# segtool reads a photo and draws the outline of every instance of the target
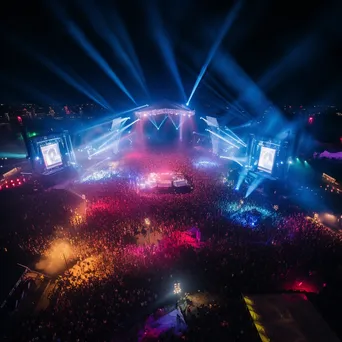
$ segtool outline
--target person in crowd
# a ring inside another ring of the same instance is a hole
[[[13,217],[2,240],[2,248],[35,259],[43,256],[47,257],[55,240],[63,240],[71,246],[72,253],[67,256],[66,265],[56,274],[49,274],[56,280],[54,289],[49,296],[50,303],[47,309],[36,316],[21,317],[20,321],[11,332],[12,341],[113,341],[113,336],[122,336],[126,331],[134,332],[135,327],[165,302],[165,298],[172,292],[173,280],[187,278],[189,289],[219,293],[223,298],[246,292],[273,291],[280,288],[291,272],[312,272],[322,265],[332,264],[342,254],[341,237],[324,228],[319,222],[307,219],[304,212],[295,212],[291,206],[285,204],[275,212],[273,204],[257,194],[241,201],[241,194],[221,181],[224,167],[203,170],[193,167],[193,158],[178,154],[167,155],[163,154],[163,167],[185,174],[194,185],[193,192],[182,194],[137,193],[131,177],[112,176],[101,181],[81,183],[76,181],[71,188],[24,196],[21,200],[20,217]],[[248,331],[241,312],[230,318],[225,305],[211,307],[205,305],[196,310],[189,307],[186,311],[191,329],[186,333],[200,341],[211,336],[210,324],[206,324],[207,320],[218,320],[222,329],[227,330],[232,335]],[[133,160],[125,165],[128,175],[159,171],[161,156],[152,154],[148,159]],[[268,218],[255,227],[249,227],[244,215],[257,208]],[[198,228],[201,233],[201,242],[189,238],[187,231],[193,227]],[[80,215],[79,208],[86,205],[84,212]],[[74,194],[85,194],[85,200]],[[137,340],[134,334],[126,340]]]

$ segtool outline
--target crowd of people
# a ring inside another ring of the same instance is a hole
[[[306,218],[306,213],[290,210],[290,206],[278,207],[276,200],[256,193],[245,200],[243,191],[237,191],[222,180],[227,172],[226,166],[218,163],[215,167],[202,169],[194,166],[197,156],[177,153],[160,154],[146,153],[137,157],[128,155],[121,159],[121,167],[131,175],[162,171],[182,172],[194,186],[193,191],[185,194],[137,193],[131,177],[116,177],[87,182],[76,182],[65,189],[26,195],[19,199],[20,212],[10,221],[1,241],[2,253],[12,253],[18,260],[30,260],[30,266],[54,279],[47,309],[33,316],[23,314],[6,333],[7,340],[21,341],[135,341],[146,317],[157,309],[178,299],[172,292],[174,281],[180,281],[187,292],[201,292],[215,293],[222,303],[214,312],[204,307],[188,322],[189,328],[183,338],[190,341],[202,341],[215,331],[215,324],[219,330],[217,341],[237,336],[235,340],[250,341],[251,322],[242,315],[239,319],[226,314],[226,301],[239,297],[241,293],[262,293],[282,290],[290,281],[313,282],[319,291],[327,283],[336,284],[336,272],[340,267],[338,261],[342,253],[341,237],[314,220]],[[241,223],[237,214],[243,212],[244,217],[257,211],[261,219],[256,225]],[[187,232],[194,227],[200,229],[202,240],[199,244]],[[210,324],[204,325],[205,317],[210,317]]]

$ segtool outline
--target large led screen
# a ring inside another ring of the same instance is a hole
[[[41,146],[41,150],[46,168],[49,169],[63,164],[61,155],[58,143],[52,143],[47,145]]]
[[[258,163],[258,169],[269,173],[272,173],[273,166],[275,157],[276,149],[274,149],[262,146]]]

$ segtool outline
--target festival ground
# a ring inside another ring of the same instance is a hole
[[[78,180],[62,189],[54,189],[39,195],[29,195],[21,200],[15,229],[10,225],[2,247],[8,254],[19,250],[23,258],[22,264],[31,259],[30,267],[48,276],[41,300],[33,300],[31,309],[20,305],[22,292],[18,290],[17,321],[13,315],[7,331],[17,341],[28,341],[38,336],[50,340],[74,341],[78,339],[88,341],[136,340],[148,316],[157,310],[176,303],[181,298],[173,293],[174,282],[180,282],[183,294],[188,291],[193,304],[202,300],[198,294],[204,292],[214,299],[199,305],[198,316],[186,319],[188,327],[182,336],[189,341],[206,341],[216,335],[216,341],[238,340],[251,342],[259,337],[241,299],[241,293],[260,293],[289,290],[317,293],[323,290],[337,266],[335,256],[342,248],[339,236],[325,229],[317,222],[306,220],[304,213],[293,212],[290,204],[279,206],[276,197],[268,199],[257,192],[247,198],[235,189],[229,166],[207,154],[191,151],[155,153],[145,151],[128,153],[118,160],[107,159],[97,167],[88,168]],[[168,171],[181,173],[187,176],[193,185],[193,192],[182,194],[136,193],[136,178],[143,174]],[[38,284],[34,283],[23,295],[24,299],[34,294]],[[246,218],[258,211],[260,218],[257,222]],[[212,323],[207,329],[203,322],[209,318]],[[333,249],[326,249],[327,243],[340,247]]]

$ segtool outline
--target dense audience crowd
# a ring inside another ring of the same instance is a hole
[[[241,341],[250,341],[251,322],[242,314],[231,317],[225,313],[226,301],[243,293],[276,291],[283,289],[283,285],[291,280],[308,279],[321,288],[323,281],[328,282],[338,266],[342,251],[340,237],[313,220],[285,205],[278,207],[274,199],[255,194],[247,198],[223,181],[224,168],[220,166],[212,168],[193,168],[194,157],[176,154],[151,155],[124,159],[121,166],[131,175],[168,170],[183,172],[195,186],[192,192],[184,194],[137,193],[132,178],[116,177],[94,182],[76,183],[63,190],[52,190],[22,197],[19,213],[10,221],[1,241],[2,253],[11,253],[21,260],[31,260],[31,264],[54,279],[49,296],[50,303],[47,309],[34,316],[24,314],[6,334],[8,341],[135,341],[146,317],[157,309],[178,299],[172,292],[173,282],[179,280],[187,291],[216,293],[223,303],[213,311],[203,306],[196,315],[189,318],[189,328],[183,337],[188,340],[204,341],[207,336],[215,336],[215,324],[220,332],[215,340],[231,338]],[[198,243],[187,231],[195,226],[201,231],[202,242]],[[249,224],[248,215],[260,215],[256,225]],[[242,225],[240,212],[245,218]],[[204,324],[210,317],[210,324]]]

